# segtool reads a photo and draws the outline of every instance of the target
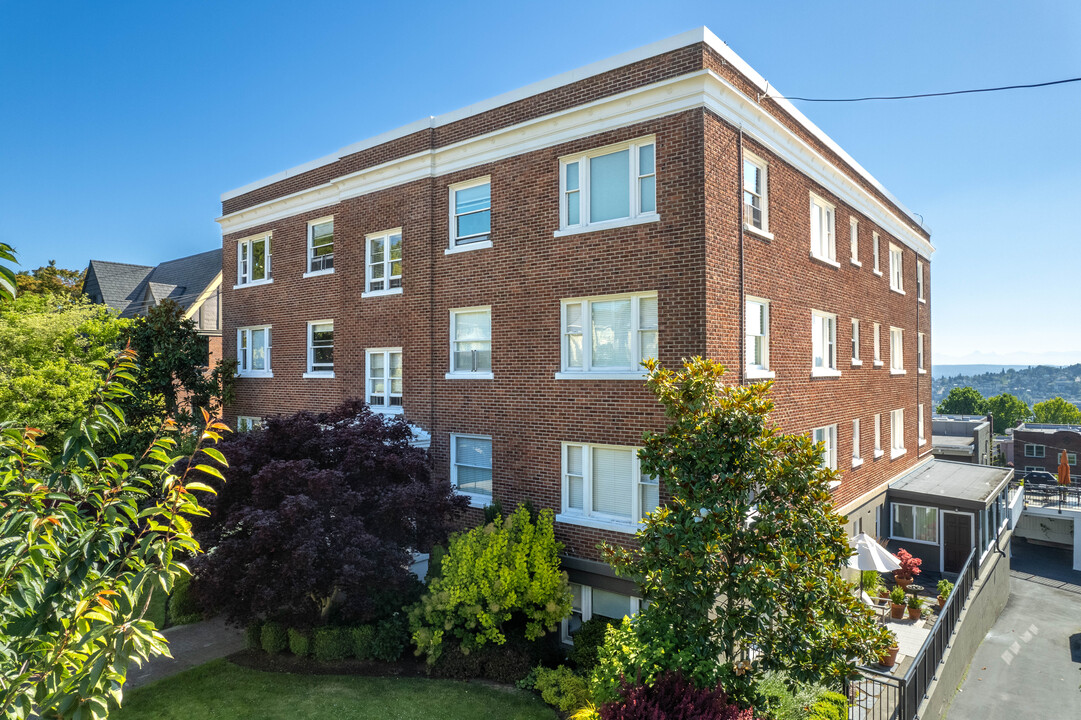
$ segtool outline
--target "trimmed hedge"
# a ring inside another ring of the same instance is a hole
[[[321,662],[330,662],[342,660],[353,655],[353,644],[352,633],[348,628],[332,627],[318,627],[312,635],[311,648],[314,659]]]
[[[567,656],[574,664],[578,673],[586,676],[590,675],[598,660],[598,649],[603,644],[605,636],[609,627],[620,625],[620,621],[598,616],[585,622],[574,635],[574,644]]]
[[[370,654],[373,659],[385,662],[395,662],[400,658],[410,640],[406,618],[399,615],[383,621],[376,625],[370,648]]]
[[[362,625],[351,629],[353,652],[354,657],[361,660],[368,660],[373,659],[373,642],[375,635],[375,627],[371,625]]]
[[[289,649],[292,654],[298,657],[306,657],[309,655],[311,642],[309,634],[305,631],[292,628],[288,629],[288,639]]]
[[[261,634],[262,624],[259,622],[253,622],[246,627],[245,634],[245,645],[248,650],[262,650]]]
[[[280,623],[274,622],[269,622],[262,626],[261,635],[261,649],[269,654],[277,654],[283,651],[288,647],[289,643],[287,631]]]

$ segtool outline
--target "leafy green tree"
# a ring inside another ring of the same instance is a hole
[[[95,393],[93,405],[64,438],[63,450],[56,454],[39,443],[39,430],[7,428],[0,435],[0,714],[9,718],[104,718],[122,699],[122,689],[130,661],[167,653],[167,642],[145,616],[155,586],[167,593],[184,570],[178,556],[199,552],[188,517],[205,514],[192,491],[211,490],[197,478],[222,475],[213,465],[199,464],[198,455],[224,465],[224,459],[214,447],[200,447],[190,459],[176,453],[174,439],[159,436],[138,460],[129,455],[100,456],[95,447],[106,437],[116,438],[125,427],[115,401],[129,393],[133,378],[133,356],[125,351],[113,367],[100,363],[107,375]],[[200,442],[215,442],[224,426],[209,421]]]
[[[1035,403],[1032,408],[1033,417],[1036,422],[1043,423],[1081,425],[1081,410],[1061,397],[1055,397],[1046,401]]]
[[[14,272],[2,262],[0,262],[0,301],[8,301],[13,299],[17,282],[16,277]],[[10,246],[0,241],[0,261],[16,262],[14,251]]]
[[[851,554],[843,518],[836,513],[828,486],[837,474],[821,466],[821,449],[806,436],[782,434],[768,419],[773,407],[768,384],[733,386],[722,383],[723,365],[695,357],[677,371],[663,369],[653,360],[647,361],[648,385],[663,405],[670,424],[663,432],[647,434],[640,456],[643,473],[662,479],[671,499],[645,518],[636,536],[638,548],[603,547],[618,574],[636,580],[648,602],[631,627],[639,642],[629,642],[610,630],[596,673],[608,673],[608,689],[619,683],[615,671],[647,681],[666,671],[679,671],[701,688],[714,687],[718,682],[743,701],[752,699],[755,680],[768,670],[786,670],[794,680],[838,682],[853,669],[855,658],[873,658],[889,641],[841,574]]]
[[[16,275],[17,291],[19,295],[37,294],[42,295],[54,295],[70,298],[76,298],[82,294],[82,287],[85,271],[80,271],[61,268],[56,267],[55,260],[50,260],[48,264],[31,271],[20,272]]]
[[[93,363],[111,358],[120,346],[122,333],[131,321],[117,319],[105,306],[96,305],[83,298],[73,299],[50,295],[21,295],[13,301],[0,304],[0,421],[33,427],[41,431],[39,442],[57,450],[64,431],[77,419],[84,415],[88,404],[100,381],[100,374]]]
[[[992,413],[994,426],[993,431],[1000,434],[1005,433],[1008,429],[1016,427],[1029,416],[1030,412],[1028,405],[1017,397],[1009,393],[1001,393],[1001,394],[987,398],[984,407],[984,412]]]
[[[985,413],[985,400],[979,391],[971,386],[952,388],[946,398],[941,401],[937,408],[937,412],[945,414],[955,414],[976,415]]]

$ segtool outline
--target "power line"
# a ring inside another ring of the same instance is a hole
[[[1081,82],[1081,77],[1063,79],[1039,83],[1014,85],[984,88],[893,96],[871,96],[851,98],[819,98],[788,96],[783,96],[785,99],[810,102],[831,102],[836,103],[887,100],[899,100],[967,94],[994,92],[1010,90],[1038,88],[1077,82]]]

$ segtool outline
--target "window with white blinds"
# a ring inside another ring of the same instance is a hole
[[[449,377],[491,377],[491,307],[476,307],[451,310],[450,317],[451,359]]]
[[[452,434],[451,439],[451,480],[460,493],[485,499],[490,499],[492,495],[492,439],[486,436],[464,435]]]
[[[656,292],[639,294],[562,300],[562,372],[572,374],[585,373],[633,375],[642,375],[641,361],[658,355],[658,302]]]
[[[659,483],[657,479],[642,475],[636,448],[630,447],[563,443],[563,513],[568,517],[585,517],[620,523],[635,524],[647,513],[655,510],[659,503]]]
[[[572,614],[562,622],[562,641],[573,645],[573,635],[580,629],[582,624],[596,616],[621,621],[623,617],[637,614],[645,602],[639,597],[626,595],[590,586],[571,582],[570,586],[572,597]]]

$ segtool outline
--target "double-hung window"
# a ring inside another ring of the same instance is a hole
[[[237,329],[237,344],[238,376],[245,377],[272,377],[270,360],[271,342],[271,326],[267,326],[242,327]]]
[[[767,164],[759,158],[744,151],[743,170],[743,220],[746,227],[768,233],[768,201]]]
[[[891,442],[891,458],[895,458],[903,455],[906,451],[904,444],[904,409],[896,409],[891,412],[890,424]]]
[[[261,417],[253,416],[237,416],[237,432],[248,432],[263,427],[263,421]]]
[[[563,232],[575,232],[657,220],[655,142],[652,136],[571,156],[560,158],[560,230],[557,235]]]
[[[878,232],[872,232],[873,273],[880,276],[882,275],[880,264],[880,240]]]
[[[891,243],[889,246],[890,260],[890,289],[899,293],[904,294],[903,283],[903,252],[901,248]]]
[[[397,293],[402,293],[402,236],[401,227],[393,230],[366,235],[366,291],[363,296]]]
[[[562,369],[556,379],[572,379],[587,374],[592,377],[616,379],[631,379],[645,376],[640,362],[648,358],[656,358],[658,353],[658,303],[657,292],[567,299],[561,301]]]
[[[891,536],[895,539],[899,539],[934,544],[938,544],[938,523],[939,513],[938,508],[897,503],[892,503],[892,515]]]
[[[1038,444],[1025,444],[1025,457],[1044,458],[1046,453],[1046,446]]]
[[[880,324],[879,323],[873,323],[873,363],[875,367],[880,367],[883,363],[881,357]]]
[[[837,368],[836,347],[836,315],[816,311],[812,311],[812,352],[813,356],[812,375],[818,375],[835,376],[840,374]]]
[[[817,444],[822,444],[822,458],[821,463],[822,467],[832,470],[837,470],[837,426],[836,424],[812,429],[812,440]]]
[[[1067,452],[1067,464],[1071,466],[1077,466],[1077,453],[1071,453]]]
[[[921,260],[917,260],[916,265],[917,274],[916,275],[917,299],[921,302],[926,302],[924,279],[924,264]]]
[[[922,446],[926,443],[925,430],[924,405],[919,403],[917,408],[918,432],[918,445]]]
[[[859,418],[854,418],[853,423],[852,448],[852,468],[860,466],[863,462],[861,452],[861,422]]]
[[[562,623],[562,641],[573,645],[573,635],[581,628],[582,624],[597,616],[618,621],[628,616],[633,616],[638,613],[643,603],[641,598],[621,594],[599,588],[573,582],[569,584],[572,595],[572,612]]]
[[[271,282],[271,233],[255,236],[238,241],[237,246],[237,286],[260,284]]]
[[[451,466],[451,482],[460,493],[468,496],[475,507],[490,503],[493,495],[492,478],[493,461],[492,438],[487,436],[456,434],[450,436]]]
[[[859,266],[861,265],[858,252],[858,220],[854,217],[850,217],[850,251],[851,255],[850,260],[852,264]]]
[[[630,533],[635,532],[639,521],[648,513],[653,512],[659,504],[659,481],[641,473],[637,449],[633,447],[569,443],[562,443],[562,513],[558,520],[575,524],[608,527]]]
[[[490,177],[483,177],[450,186],[450,246],[446,252],[453,252],[457,249],[477,249],[483,247],[491,247],[490,235],[491,231],[491,186]]]
[[[746,377],[751,378],[769,378],[774,376],[769,367],[769,302],[763,299],[755,298],[749,298],[746,303],[746,345],[745,349]]]
[[[835,230],[835,207],[823,199],[812,194],[810,198],[811,254],[814,257],[832,264],[836,263]]]
[[[877,458],[883,455],[881,425],[881,414],[875,414],[874,419],[874,457]]]
[[[367,401],[370,408],[376,412],[391,413],[402,413],[403,398],[402,348],[375,348],[366,350],[366,367]]]
[[[492,379],[491,350],[491,307],[487,306],[450,310],[450,370],[446,378],[455,378]]]
[[[890,368],[891,374],[904,374],[903,349],[903,328],[890,327]]]
[[[917,333],[917,368],[919,373],[922,374],[926,373],[924,354],[924,333]]]
[[[334,251],[334,219],[330,217],[308,222],[308,265],[307,274],[325,274],[333,271]]]
[[[334,328],[333,321],[325,320],[308,323],[308,356],[306,377],[334,377],[333,353],[334,339]]]
[[[851,336],[852,350],[851,363],[853,367],[862,365],[862,361],[860,357],[860,320],[853,318],[851,321]]]

